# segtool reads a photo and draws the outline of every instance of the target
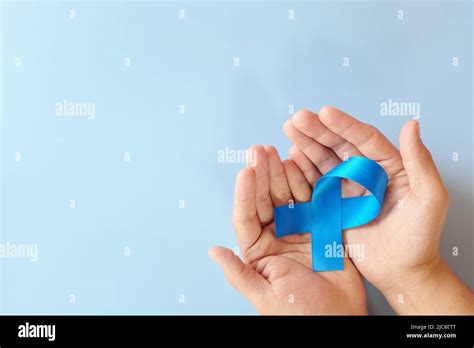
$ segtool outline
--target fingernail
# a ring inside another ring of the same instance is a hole
[[[251,148],[253,149],[248,149],[246,153],[246,167],[255,167],[257,163],[257,153],[256,149]]]
[[[215,254],[213,249],[212,248],[208,250],[208,255],[210,259],[214,262],[216,262],[215,259]]]
[[[416,124],[415,129],[418,136],[419,138],[421,134],[419,133],[421,133],[420,130],[420,125],[419,121],[416,121]]]

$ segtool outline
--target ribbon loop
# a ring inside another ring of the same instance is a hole
[[[368,223],[377,217],[382,205],[388,181],[387,175],[382,167],[375,162],[363,157],[351,157],[334,168],[319,179],[312,193],[312,198],[310,202],[296,204],[292,206],[281,206],[274,209],[276,229],[276,237],[279,238],[293,234],[311,232],[312,254],[312,265],[314,271],[326,271],[343,270],[343,257],[337,253],[325,254],[329,247],[333,250],[342,249],[342,230],[357,227]],[[341,194],[341,179],[352,180],[367,189],[371,195],[357,197],[343,198]]]

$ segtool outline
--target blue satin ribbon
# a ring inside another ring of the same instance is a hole
[[[326,253],[329,247],[332,251],[342,249],[342,230],[352,228],[366,224],[376,218],[380,211],[388,181],[387,175],[382,167],[375,162],[363,157],[351,157],[334,168],[319,179],[313,191],[311,201],[309,202],[277,207],[274,210],[277,238],[290,235],[311,232],[313,272],[343,270],[343,257],[333,252]],[[367,189],[371,195],[356,197],[342,198],[341,193],[342,179],[352,180]]]

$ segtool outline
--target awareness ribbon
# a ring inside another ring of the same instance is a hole
[[[313,191],[311,202],[275,207],[274,212],[277,238],[290,235],[311,232],[312,266],[314,272],[325,271],[343,270],[343,257],[336,253],[332,252],[327,255],[326,250],[342,250],[342,230],[352,228],[366,224],[376,218],[380,211],[388,181],[387,175],[382,167],[375,162],[366,158],[354,156],[341,163],[319,179]],[[372,194],[358,197],[343,198],[341,194],[342,179],[352,180],[367,189]]]

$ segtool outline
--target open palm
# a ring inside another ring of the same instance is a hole
[[[284,131],[294,145],[290,151],[290,156],[302,171],[309,182],[313,185],[320,176],[326,173],[341,162],[351,156],[363,156],[378,162],[388,174],[389,181],[382,209],[377,219],[364,226],[344,231],[344,243],[364,246],[364,258],[353,258],[354,264],[367,279],[381,290],[390,289],[393,282],[418,269],[428,270],[431,268],[421,267],[430,264],[436,267],[438,260],[439,241],[447,211],[448,203],[447,192],[443,185],[430,154],[421,141],[419,135],[419,124],[415,121],[408,122],[403,128],[400,134],[400,151],[384,137],[382,133],[372,126],[363,123],[333,107],[324,107],[318,115],[306,110],[300,111],[284,124]],[[352,182],[344,182],[343,187],[343,194],[347,196],[357,196],[365,194],[365,189]]]
[[[309,201],[311,197],[311,187],[301,170],[291,160],[281,161],[276,149],[270,146],[256,146],[249,150],[252,165],[242,170],[237,177],[233,219],[236,236],[246,264],[229,249],[218,247],[212,248],[208,253],[221,266],[230,284],[248,299],[259,312],[267,314],[366,314],[366,299],[364,286],[360,274],[349,259],[344,260],[344,271],[316,273],[312,271],[311,260],[311,238],[309,234],[294,235],[276,240],[273,218],[273,207],[293,203]]]

